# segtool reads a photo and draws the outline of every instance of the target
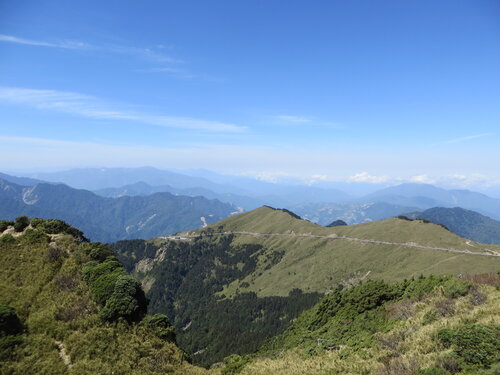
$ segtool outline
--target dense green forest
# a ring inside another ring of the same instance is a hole
[[[209,231],[206,236],[197,238],[193,242],[171,241],[159,245],[141,240],[121,241],[110,246],[131,272],[139,259],[153,259],[159,252],[162,262],[157,262],[148,269],[140,268],[135,275],[151,286],[147,287],[147,295],[150,300],[149,313],[164,313],[171,318],[178,332],[178,342],[181,347],[191,354],[194,362],[205,365],[218,361],[233,353],[245,354],[257,350],[264,340],[283,331],[292,319],[305,309],[313,305],[320,297],[320,293],[305,293],[298,289],[293,290],[286,296],[257,297],[256,293],[239,291],[233,298],[228,298],[221,292],[227,284],[243,278],[256,270],[257,265],[269,268],[280,260],[283,255],[280,251],[268,251],[259,245],[234,245],[234,236],[211,236]]]

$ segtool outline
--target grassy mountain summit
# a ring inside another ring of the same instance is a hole
[[[164,316],[144,316],[147,302],[138,283],[130,277],[105,245],[86,242],[78,236],[79,231],[60,221],[35,219],[26,225],[21,217],[15,224],[0,231],[0,253],[2,260],[0,268],[0,374],[157,374],[161,373],[196,374],[203,373],[202,369],[194,368],[187,363],[185,355],[175,344],[172,328]]]
[[[349,283],[354,280],[369,279],[399,280],[422,274],[450,274],[488,272],[496,271],[500,266],[500,250],[498,246],[481,244],[464,239],[450,232],[441,226],[419,220],[409,221],[395,218],[355,225],[326,228],[298,218],[286,210],[279,210],[268,207],[264,207],[225,219],[209,227],[213,232],[234,232],[236,244],[258,244],[273,251],[280,251],[284,253],[279,263],[268,269],[259,269],[225,288],[224,293],[231,295],[242,288],[238,285],[244,282],[248,287],[242,290],[252,291],[262,296],[275,295],[285,295],[294,288],[323,293],[338,283]]]

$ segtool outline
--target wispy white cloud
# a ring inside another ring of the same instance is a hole
[[[425,184],[435,184],[437,181],[435,177],[432,177],[426,174],[422,174],[418,175],[412,176],[407,180],[409,182]]]
[[[78,50],[93,50],[101,52],[122,55],[127,55],[142,59],[157,64],[176,64],[183,63],[183,61],[161,53],[154,49],[150,48],[143,48],[127,46],[113,45],[92,45],[85,42],[69,40],[65,40],[53,42],[21,38],[16,36],[0,34],[0,42],[4,42],[20,44],[32,46],[67,49]],[[170,69],[167,67],[157,68],[160,69]],[[175,73],[173,69],[169,72]]]
[[[154,63],[163,64],[167,63],[172,64],[172,63],[177,64],[185,62],[179,59],[173,58],[164,54],[158,52],[153,49],[147,48],[130,47],[122,46],[110,45],[112,46],[103,46],[99,48],[105,51],[116,54],[129,55],[134,56],[142,59],[150,61]],[[162,69],[168,69],[167,67]]]
[[[367,172],[362,172],[355,174],[347,178],[347,182],[351,182],[368,183],[376,184],[385,183],[391,180],[392,179],[388,176],[381,176],[371,175]]]
[[[27,45],[36,46],[56,48],[73,49],[85,49],[92,48],[92,46],[86,43],[77,41],[67,40],[60,41],[56,42],[50,42],[34,40],[26,39],[4,34],[0,34],[0,41]]]
[[[285,122],[294,123],[308,123],[312,121],[312,120],[306,117],[293,115],[277,115],[279,116],[274,116],[275,119]]]
[[[246,127],[229,123],[184,117],[179,117],[139,113],[113,108],[104,101],[94,97],[77,93],[68,92],[53,90],[44,90],[20,88],[0,87],[0,101],[24,105],[44,110],[49,110],[97,119],[112,120],[128,120],[158,126],[186,129],[189,130],[199,130],[215,132],[226,132],[231,133],[244,131]]]
[[[289,126],[298,126],[302,125],[327,129],[327,128],[332,129],[344,129],[343,126],[333,122],[328,121],[324,121],[316,118],[303,116],[293,115],[275,115],[277,116],[272,116],[272,118],[276,124],[284,125],[285,124]]]
[[[478,134],[461,137],[451,139],[447,140],[434,144],[434,145],[447,144],[451,144],[463,142],[479,138],[487,137],[492,135],[492,133],[480,133],[482,134]]]

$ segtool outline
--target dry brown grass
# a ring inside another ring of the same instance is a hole
[[[492,273],[487,273],[475,275],[467,274],[463,275],[459,278],[470,281],[476,284],[478,284],[496,286],[500,285],[500,273],[496,272],[490,272]]]

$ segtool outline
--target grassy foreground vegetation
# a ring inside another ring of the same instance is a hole
[[[8,225],[0,235],[0,255],[2,260],[0,276],[0,374],[9,374],[200,374],[206,371],[189,365],[186,355],[175,345],[175,335],[172,327],[164,315],[145,316],[147,302],[139,284],[127,274],[122,266],[105,245],[86,242],[79,231],[58,220],[47,221],[34,219],[22,228],[13,228],[14,223]]]
[[[425,277],[393,284],[377,281],[370,281],[346,290],[337,290],[324,298],[314,307],[305,312],[281,335],[272,339],[255,355],[246,357],[234,356],[226,358],[226,366],[222,372],[228,374],[307,374],[312,375],[345,374],[405,375],[496,374],[500,371],[500,293],[498,289],[500,276],[491,273],[489,279],[493,285],[486,285],[450,277]]]

